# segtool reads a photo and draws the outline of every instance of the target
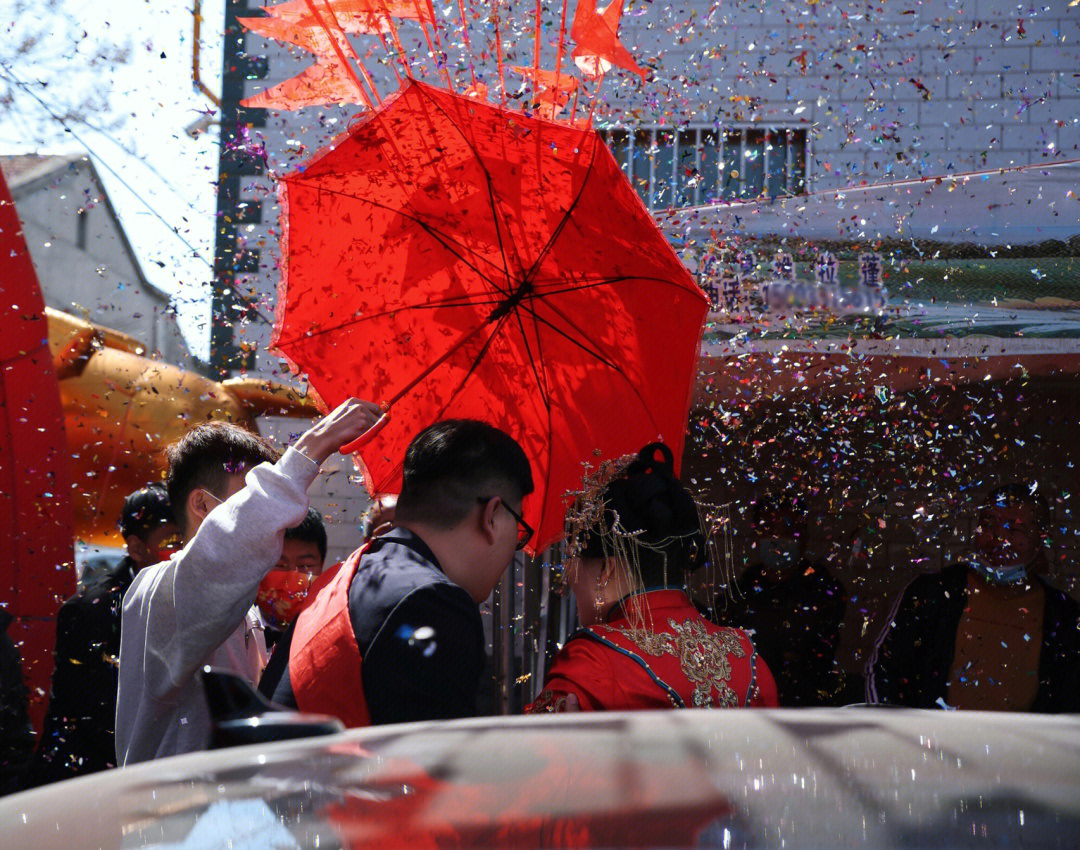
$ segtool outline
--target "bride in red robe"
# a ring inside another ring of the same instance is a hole
[[[581,629],[570,638],[553,661],[540,696],[525,711],[606,710],[701,707],[777,707],[775,680],[745,631],[714,625],[699,613],[683,588],[684,574],[705,565],[709,546],[694,499],[674,474],[672,453],[667,445],[656,443],[645,446],[637,456],[602,465],[585,483],[567,514],[567,581],[575,596]]]

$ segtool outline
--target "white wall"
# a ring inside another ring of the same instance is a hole
[[[86,160],[62,164],[47,176],[30,178],[24,182],[14,181],[11,189],[46,305],[133,336],[148,346],[148,354],[158,351],[164,360],[189,369],[193,365],[166,296],[145,283]],[[78,242],[80,209],[85,217],[85,247],[80,247]]]

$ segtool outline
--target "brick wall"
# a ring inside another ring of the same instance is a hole
[[[328,538],[327,566],[340,561],[361,544],[360,518],[371,502],[350,459],[336,455],[323,464],[322,472],[309,491],[310,504],[322,513],[326,526]],[[259,419],[260,432],[282,449],[293,441],[311,424],[306,420],[289,419],[277,417],[264,417]]]
[[[1080,157],[1080,80],[1074,72],[1080,63],[1080,17],[1061,0],[1034,9],[1007,2],[952,2],[948,0],[769,4],[755,0],[736,0],[722,4],[682,0],[659,9],[652,4],[632,3],[642,14],[624,17],[624,41],[655,68],[654,80],[643,93],[638,86],[612,86],[611,108],[604,115],[625,123],[704,121],[804,123],[810,130],[810,188],[825,189],[855,183]]]

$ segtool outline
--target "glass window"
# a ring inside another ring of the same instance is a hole
[[[674,206],[674,192],[675,132],[671,130],[660,130],[656,136],[656,151],[654,159],[653,186],[653,203],[649,206],[654,209],[662,209]]]
[[[676,169],[676,189],[675,206],[680,207],[691,206],[697,204],[698,190],[701,180],[698,159],[699,150],[697,142],[698,131],[694,129],[684,129],[679,131],[678,138]]]
[[[745,130],[745,143],[742,167],[743,172],[742,185],[740,192],[740,197],[747,198],[755,198],[761,196],[764,188],[765,166],[765,132],[759,129]]]
[[[630,176],[630,136],[628,131],[624,130],[612,130],[605,139],[612,151],[615,158],[623,172]]]
[[[678,208],[727,200],[806,193],[806,131],[802,129],[755,127],[705,127],[661,128],[657,127],[617,128],[599,131],[639,195],[650,209]]]
[[[699,157],[699,168],[701,175],[701,181],[699,189],[698,203],[705,204],[716,202],[719,198],[719,172],[720,154],[719,135],[715,129],[706,129],[701,131],[698,151]]]
[[[647,205],[651,207],[651,196],[653,145],[652,130],[640,129],[634,132],[633,138],[631,183]]]

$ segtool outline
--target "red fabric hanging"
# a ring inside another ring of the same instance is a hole
[[[579,0],[571,30],[571,39],[577,43],[571,55],[575,63],[585,76],[590,79],[600,78],[611,66],[618,66],[639,75],[643,82],[646,78],[647,71],[640,67],[618,37],[618,31],[624,0],[613,0],[601,14],[597,12],[596,0]]]

